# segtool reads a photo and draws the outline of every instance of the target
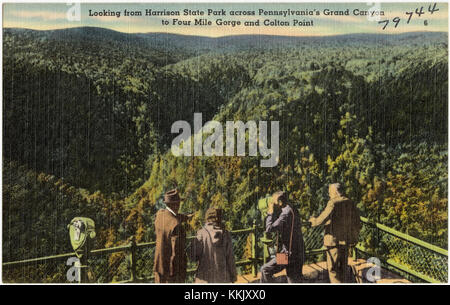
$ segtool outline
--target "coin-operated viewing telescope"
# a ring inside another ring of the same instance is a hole
[[[263,255],[264,265],[268,260],[270,258],[275,257],[276,253],[276,247],[274,241],[274,234],[276,233],[268,233],[264,232],[264,234],[260,241],[264,244],[263,251]],[[259,210],[261,214],[261,219],[265,227],[265,221],[267,217],[267,213],[269,204],[273,197],[269,195],[265,195],[267,196],[258,200],[258,210]]]
[[[95,228],[95,224],[93,220],[89,218],[83,217],[74,217],[68,226],[71,244],[78,258],[84,257],[82,256],[86,254],[86,250],[90,250],[90,246],[92,245],[92,240],[96,237]]]
[[[79,259],[80,275],[79,282],[88,282],[87,267],[88,269],[87,262],[89,253],[92,248],[93,241],[96,235],[95,228],[95,223],[92,219],[85,217],[74,217],[68,225],[69,232],[71,244],[74,250],[76,255]]]

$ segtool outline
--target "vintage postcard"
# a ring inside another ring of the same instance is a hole
[[[272,3],[255,1],[246,3],[232,2],[142,2],[136,3],[104,2],[2,3],[2,279],[2,283],[260,283],[331,284],[448,283],[448,4],[444,2],[298,2]],[[184,299],[219,299],[225,296],[188,289]],[[228,299],[250,298],[250,293],[233,292]],[[265,299],[266,290],[253,290],[251,298]]]

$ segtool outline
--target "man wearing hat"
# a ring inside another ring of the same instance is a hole
[[[187,262],[185,251],[186,233],[182,222],[187,220],[187,215],[178,214],[181,200],[177,190],[174,189],[164,194],[164,202],[166,205],[166,209],[162,209],[157,212],[155,222],[156,244],[154,263],[155,283],[185,283]]]

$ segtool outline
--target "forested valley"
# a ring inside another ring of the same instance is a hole
[[[279,189],[286,190],[304,220],[320,212],[328,201],[327,188],[329,183],[340,181],[365,217],[447,249],[448,67],[448,48],[447,33],[410,33],[394,35],[348,35],[324,37],[236,36],[216,38],[162,34],[126,34],[98,28],[76,28],[64,30],[44,31],[3,29],[3,262],[71,252],[66,226],[75,215],[93,218],[97,229],[96,247],[100,248],[123,244],[133,235],[138,242],[155,240],[153,222],[165,191],[177,186],[184,199],[181,211],[196,213],[189,225],[194,230],[201,226],[205,210],[213,204],[225,210],[228,228],[249,228],[259,216],[255,206],[258,199]],[[172,141],[171,124],[178,120],[193,121],[193,112],[202,112],[203,121],[280,121],[280,161],[275,168],[260,167],[258,157],[174,157],[169,149]]]

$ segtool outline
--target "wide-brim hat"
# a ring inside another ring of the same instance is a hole
[[[165,193],[164,198],[164,203],[169,204],[173,203],[177,203],[181,202],[182,199],[180,197],[177,189],[173,189]]]

